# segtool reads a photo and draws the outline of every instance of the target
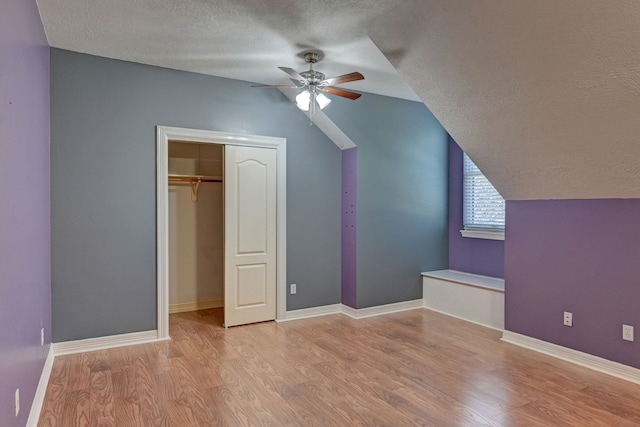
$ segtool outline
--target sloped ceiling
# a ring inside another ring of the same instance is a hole
[[[507,199],[640,198],[640,1],[519,1],[442,1],[416,8],[405,3],[384,25],[377,26],[372,38],[384,52],[404,47],[408,53],[393,63],[451,134]],[[397,26],[411,27],[412,38],[392,31]]]
[[[282,65],[305,69],[299,54],[307,48],[320,48],[325,54],[321,69],[329,76],[359,70],[368,78],[348,85],[351,89],[416,100],[421,98],[506,199],[640,198],[640,1],[443,0],[331,1],[290,0],[266,1],[252,0],[38,0],[38,5],[51,46],[97,55],[263,83],[283,83],[283,74],[274,67]]]

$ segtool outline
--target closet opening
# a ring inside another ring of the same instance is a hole
[[[174,318],[211,311],[218,314],[207,320],[203,315],[197,321],[228,327],[286,318],[286,138],[162,126],[157,126],[156,174],[157,268],[157,339],[170,339],[170,310],[176,313]],[[186,242],[186,251],[181,242]]]
[[[213,324],[223,325],[224,288],[224,145],[170,140],[168,146],[168,175],[169,313],[192,313]]]

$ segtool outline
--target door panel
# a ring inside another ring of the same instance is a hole
[[[255,215],[268,211],[267,201],[268,165],[260,163],[254,160],[246,160],[236,164],[238,206],[236,214],[238,231],[238,255],[250,255],[267,254],[267,243],[268,215]]]
[[[243,265],[237,266],[236,274],[237,286],[236,290],[237,300],[237,307],[246,307],[263,305],[267,303],[266,293],[267,285],[267,264],[255,264],[253,265]]]
[[[276,151],[272,149],[226,145],[225,150],[225,327],[276,319]]]

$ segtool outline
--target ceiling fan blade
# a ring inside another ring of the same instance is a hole
[[[300,86],[296,85],[253,85],[250,87],[259,88],[300,88]]]
[[[297,72],[291,68],[285,67],[278,67],[278,68],[286,73],[296,81],[297,81],[305,85],[309,82],[302,76]]]
[[[364,77],[361,73],[357,72],[347,74],[331,78],[325,80],[320,83],[321,86],[327,86],[345,83],[364,79]]]
[[[359,93],[331,87],[323,87],[318,89],[322,90],[321,91],[347,98],[353,100],[357,100],[362,95]]]

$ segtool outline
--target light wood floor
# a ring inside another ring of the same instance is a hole
[[[361,320],[336,315],[276,324],[272,322],[226,329],[221,328],[221,309],[170,315],[172,341],[56,357],[40,420],[39,426],[254,426],[480,426],[640,426],[640,386],[498,341],[501,333],[422,309]]]

